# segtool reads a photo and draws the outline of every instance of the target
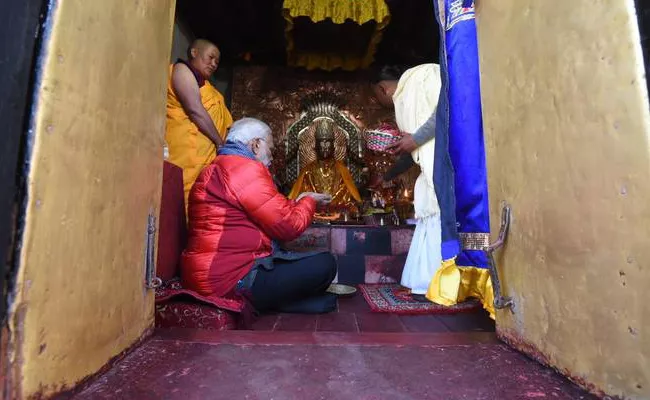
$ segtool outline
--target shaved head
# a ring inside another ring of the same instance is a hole
[[[199,54],[203,54],[207,50],[213,48],[219,48],[215,44],[208,40],[198,38],[200,39],[195,39],[192,43],[188,48],[187,55],[189,60],[193,59]]]
[[[213,43],[205,39],[195,39],[188,49],[188,61],[195,69],[199,71],[204,78],[207,79],[216,71],[220,61],[220,52],[217,46]]]

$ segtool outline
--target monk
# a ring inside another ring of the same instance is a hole
[[[225,139],[228,130],[232,123],[232,117],[225,104],[223,96],[208,80],[217,69],[220,58],[220,52],[216,45],[204,39],[196,39],[188,49],[188,61],[180,60],[170,66],[170,77],[167,92],[167,119],[166,142],[169,153],[168,161],[182,168],[185,199],[185,205],[187,209],[189,192],[202,169],[215,159],[217,149]]]
[[[357,203],[361,203],[361,197],[349,171],[344,163],[334,158],[334,133],[330,120],[324,119],[318,122],[315,134],[317,160],[303,168],[288,197],[295,200],[301,193],[306,192],[324,193],[333,196],[328,208],[335,210],[357,212]]]

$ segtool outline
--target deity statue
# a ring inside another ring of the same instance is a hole
[[[334,146],[335,136],[332,122],[326,118],[317,121],[315,136],[315,146],[316,160],[305,166],[296,180],[288,197],[295,200],[301,192],[312,192],[329,194],[333,197],[328,209],[334,213],[344,211],[352,213],[358,213],[358,205],[361,201],[361,197],[348,168],[343,162],[335,159],[334,154]]]

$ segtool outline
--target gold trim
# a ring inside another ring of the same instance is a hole
[[[283,7],[283,15],[286,22],[285,30],[287,61],[290,66],[299,67],[304,67],[308,70],[321,69],[329,71],[339,68],[348,71],[369,67],[374,60],[374,55],[383,35],[383,31],[390,21],[390,11],[383,0],[377,0],[361,2],[357,2],[346,0],[313,0],[309,3],[302,0],[284,0]],[[335,54],[299,53],[295,50],[293,34],[293,19],[301,16],[309,18],[315,23],[328,19],[337,24],[342,24],[347,20],[351,20],[360,25],[370,21],[376,21],[377,25],[372,35],[365,55],[343,57]]]
[[[490,238],[489,233],[459,233],[459,239],[463,250],[480,250],[485,251],[489,248],[490,242]]]

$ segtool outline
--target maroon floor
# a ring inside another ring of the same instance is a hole
[[[291,314],[269,315],[261,317],[253,326],[253,330],[264,331],[356,332],[462,332],[473,331],[494,332],[494,323],[489,317],[487,313],[482,311],[474,313],[450,315],[397,315],[382,313],[373,313],[361,294],[352,297],[339,299],[339,310],[335,313],[320,315],[299,315]]]
[[[470,314],[402,316],[372,313],[362,296],[340,299],[338,312],[317,316],[280,314],[266,316],[257,321],[252,331],[217,332],[204,330],[175,329],[159,330],[153,338],[128,356],[74,398],[79,399],[149,399],[306,400],[316,399],[371,400],[431,399],[435,400],[594,399],[560,376],[508,348],[496,340],[493,321],[483,312]]]
[[[165,331],[138,349],[81,393],[74,399],[183,399],[248,399],[252,400],[273,399],[370,399],[404,400],[411,399],[470,400],[547,399],[593,399],[559,376],[497,342],[492,333],[330,333],[308,332],[204,332],[187,331]]]

